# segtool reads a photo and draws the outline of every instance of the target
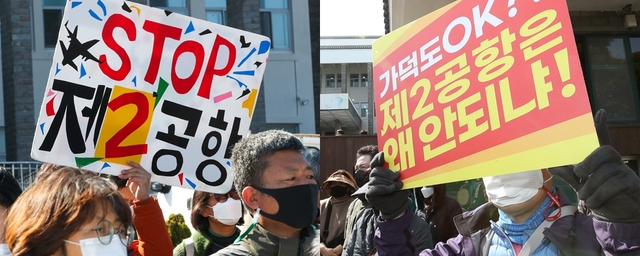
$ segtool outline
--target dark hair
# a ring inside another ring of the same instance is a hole
[[[125,188],[128,180],[126,179],[121,179],[117,176],[113,175],[108,175],[108,177],[111,181],[115,183],[118,189]]]
[[[22,192],[22,190],[19,185],[15,178],[7,170],[0,166],[0,205],[1,205],[8,209],[16,200]]]
[[[377,153],[378,155],[378,147],[375,145],[367,145],[365,146],[364,146],[359,149],[358,150],[356,156],[358,158],[363,155],[369,155],[372,159]]]
[[[345,135],[345,134],[344,130],[340,129],[337,129],[336,132],[336,134]]]
[[[210,196],[216,195],[213,193],[201,191],[194,191],[192,202],[191,215],[191,224],[193,228],[202,233],[208,232],[209,228],[209,222],[208,217],[202,216],[202,211],[203,207],[207,207],[208,206],[207,202]],[[239,222],[235,225],[240,225],[244,224],[243,218],[240,218]]]
[[[265,158],[279,151],[289,150],[298,151],[302,155],[304,147],[300,140],[290,133],[282,130],[269,130],[254,134],[240,140],[234,147],[231,160],[234,171],[234,183],[237,190],[241,193],[246,186],[253,185],[262,186],[262,176],[268,164]]]
[[[59,166],[51,164],[45,164],[35,181],[14,204],[7,217],[5,224],[5,235],[7,243],[14,256],[35,255],[50,255],[64,253],[64,240],[68,238],[85,224],[93,220],[98,210],[107,211],[111,208],[125,225],[133,225],[131,211],[113,183],[93,173],[75,168]]]
[[[368,134],[368,131],[366,130],[362,130],[358,133],[361,135],[365,135]]]

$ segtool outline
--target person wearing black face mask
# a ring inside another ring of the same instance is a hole
[[[291,255],[296,256],[319,255],[319,246],[320,240],[316,220],[319,203],[319,187],[315,181],[313,168],[305,158],[303,154],[304,146],[293,134],[280,130],[269,130],[244,137],[234,145],[231,160],[235,186],[245,207],[253,215],[253,219],[246,230],[240,234],[234,243],[215,253],[216,256],[250,255],[261,256]]]
[[[367,145],[358,149],[356,156],[356,162],[354,166],[354,177],[358,188],[364,186],[369,180],[369,174],[371,170],[370,165],[371,160],[378,152],[378,147],[375,145]],[[352,239],[351,234],[355,225],[356,225],[357,220],[368,204],[364,195],[357,196],[351,195],[357,199],[352,201],[348,208],[345,226],[345,241],[342,247],[347,248]],[[342,254],[346,254],[344,250]]]
[[[356,190],[355,179],[345,170],[338,170],[329,176],[327,180],[321,186],[322,191],[329,192],[331,197],[321,200],[320,205],[320,234],[321,238],[320,251],[321,256],[328,256],[341,255],[343,247],[344,240],[345,221],[347,213],[348,207],[355,198],[349,197]]]

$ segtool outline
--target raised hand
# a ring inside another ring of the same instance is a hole
[[[596,149],[580,163],[572,167],[568,166],[549,169],[553,174],[559,176],[569,183],[578,193],[579,199],[584,201],[586,205],[598,219],[614,222],[640,222],[640,178],[624,163],[616,150],[612,147],[606,124],[606,112],[601,109],[595,114],[595,124],[600,146]]]
[[[379,210],[383,219],[386,220],[391,220],[403,213],[410,205],[411,201],[408,197],[409,196],[408,191],[401,191],[403,184],[399,179],[400,174],[384,167],[384,152],[380,152],[371,160],[371,166],[372,170],[370,174],[369,188],[366,194],[366,199],[371,203],[373,207]]]
[[[121,179],[128,179],[127,186],[130,190],[133,195],[134,195],[135,201],[140,201],[148,199],[149,197],[150,184],[151,174],[147,171],[139,164],[131,161],[127,161],[127,164],[133,168],[122,170],[120,175],[118,177]]]

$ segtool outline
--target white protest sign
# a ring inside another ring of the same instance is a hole
[[[128,167],[126,161],[138,162],[153,174],[152,180],[171,185],[212,192],[226,192],[231,188],[233,176],[230,163],[231,147],[248,133],[250,123],[271,44],[267,37],[131,2],[110,0],[88,1],[72,1],[67,2],[42,105],[40,110],[31,153],[33,158],[41,161],[87,169],[92,171],[116,175]]]

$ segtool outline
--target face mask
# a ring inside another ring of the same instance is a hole
[[[317,216],[318,206],[318,186],[315,184],[308,184],[276,189],[271,189],[252,186],[257,190],[274,198],[278,202],[279,208],[278,212],[274,214],[270,214],[263,211],[260,213],[264,216],[270,219],[281,222],[291,227],[301,229],[310,225]]]
[[[534,197],[542,186],[549,180],[545,181],[544,182],[541,169],[531,171],[495,176],[482,178],[484,183],[487,195],[492,203],[499,207],[503,207],[516,204],[522,203]]]
[[[333,186],[330,191],[330,195],[335,198],[340,198],[344,197],[347,193],[348,192],[348,188],[347,187],[337,186]]]
[[[10,256],[12,255],[10,250],[9,249],[8,244],[6,244],[2,243],[4,244],[0,244],[0,256]]]
[[[354,176],[356,183],[359,186],[357,187],[361,187],[368,182],[368,172],[361,170],[356,170],[354,174]]]
[[[242,206],[241,201],[232,198],[228,198],[225,202],[218,202],[215,206],[211,207],[212,206],[206,206],[213,209],[214,216],[209,215],[209,217],[213,217],[223,224],[229,226],[236,225],[239,220],[242,216]]]
[[[126,248],[121,242],[119,236],[114,234],[111,242],[107,245],[102,244],[97,237],[85,239],[80,240],[79,243],[74,242],[66,240],[64,241],[66,242],[80,246],[82,255],[85,256],[126,256],[127,254]]]

